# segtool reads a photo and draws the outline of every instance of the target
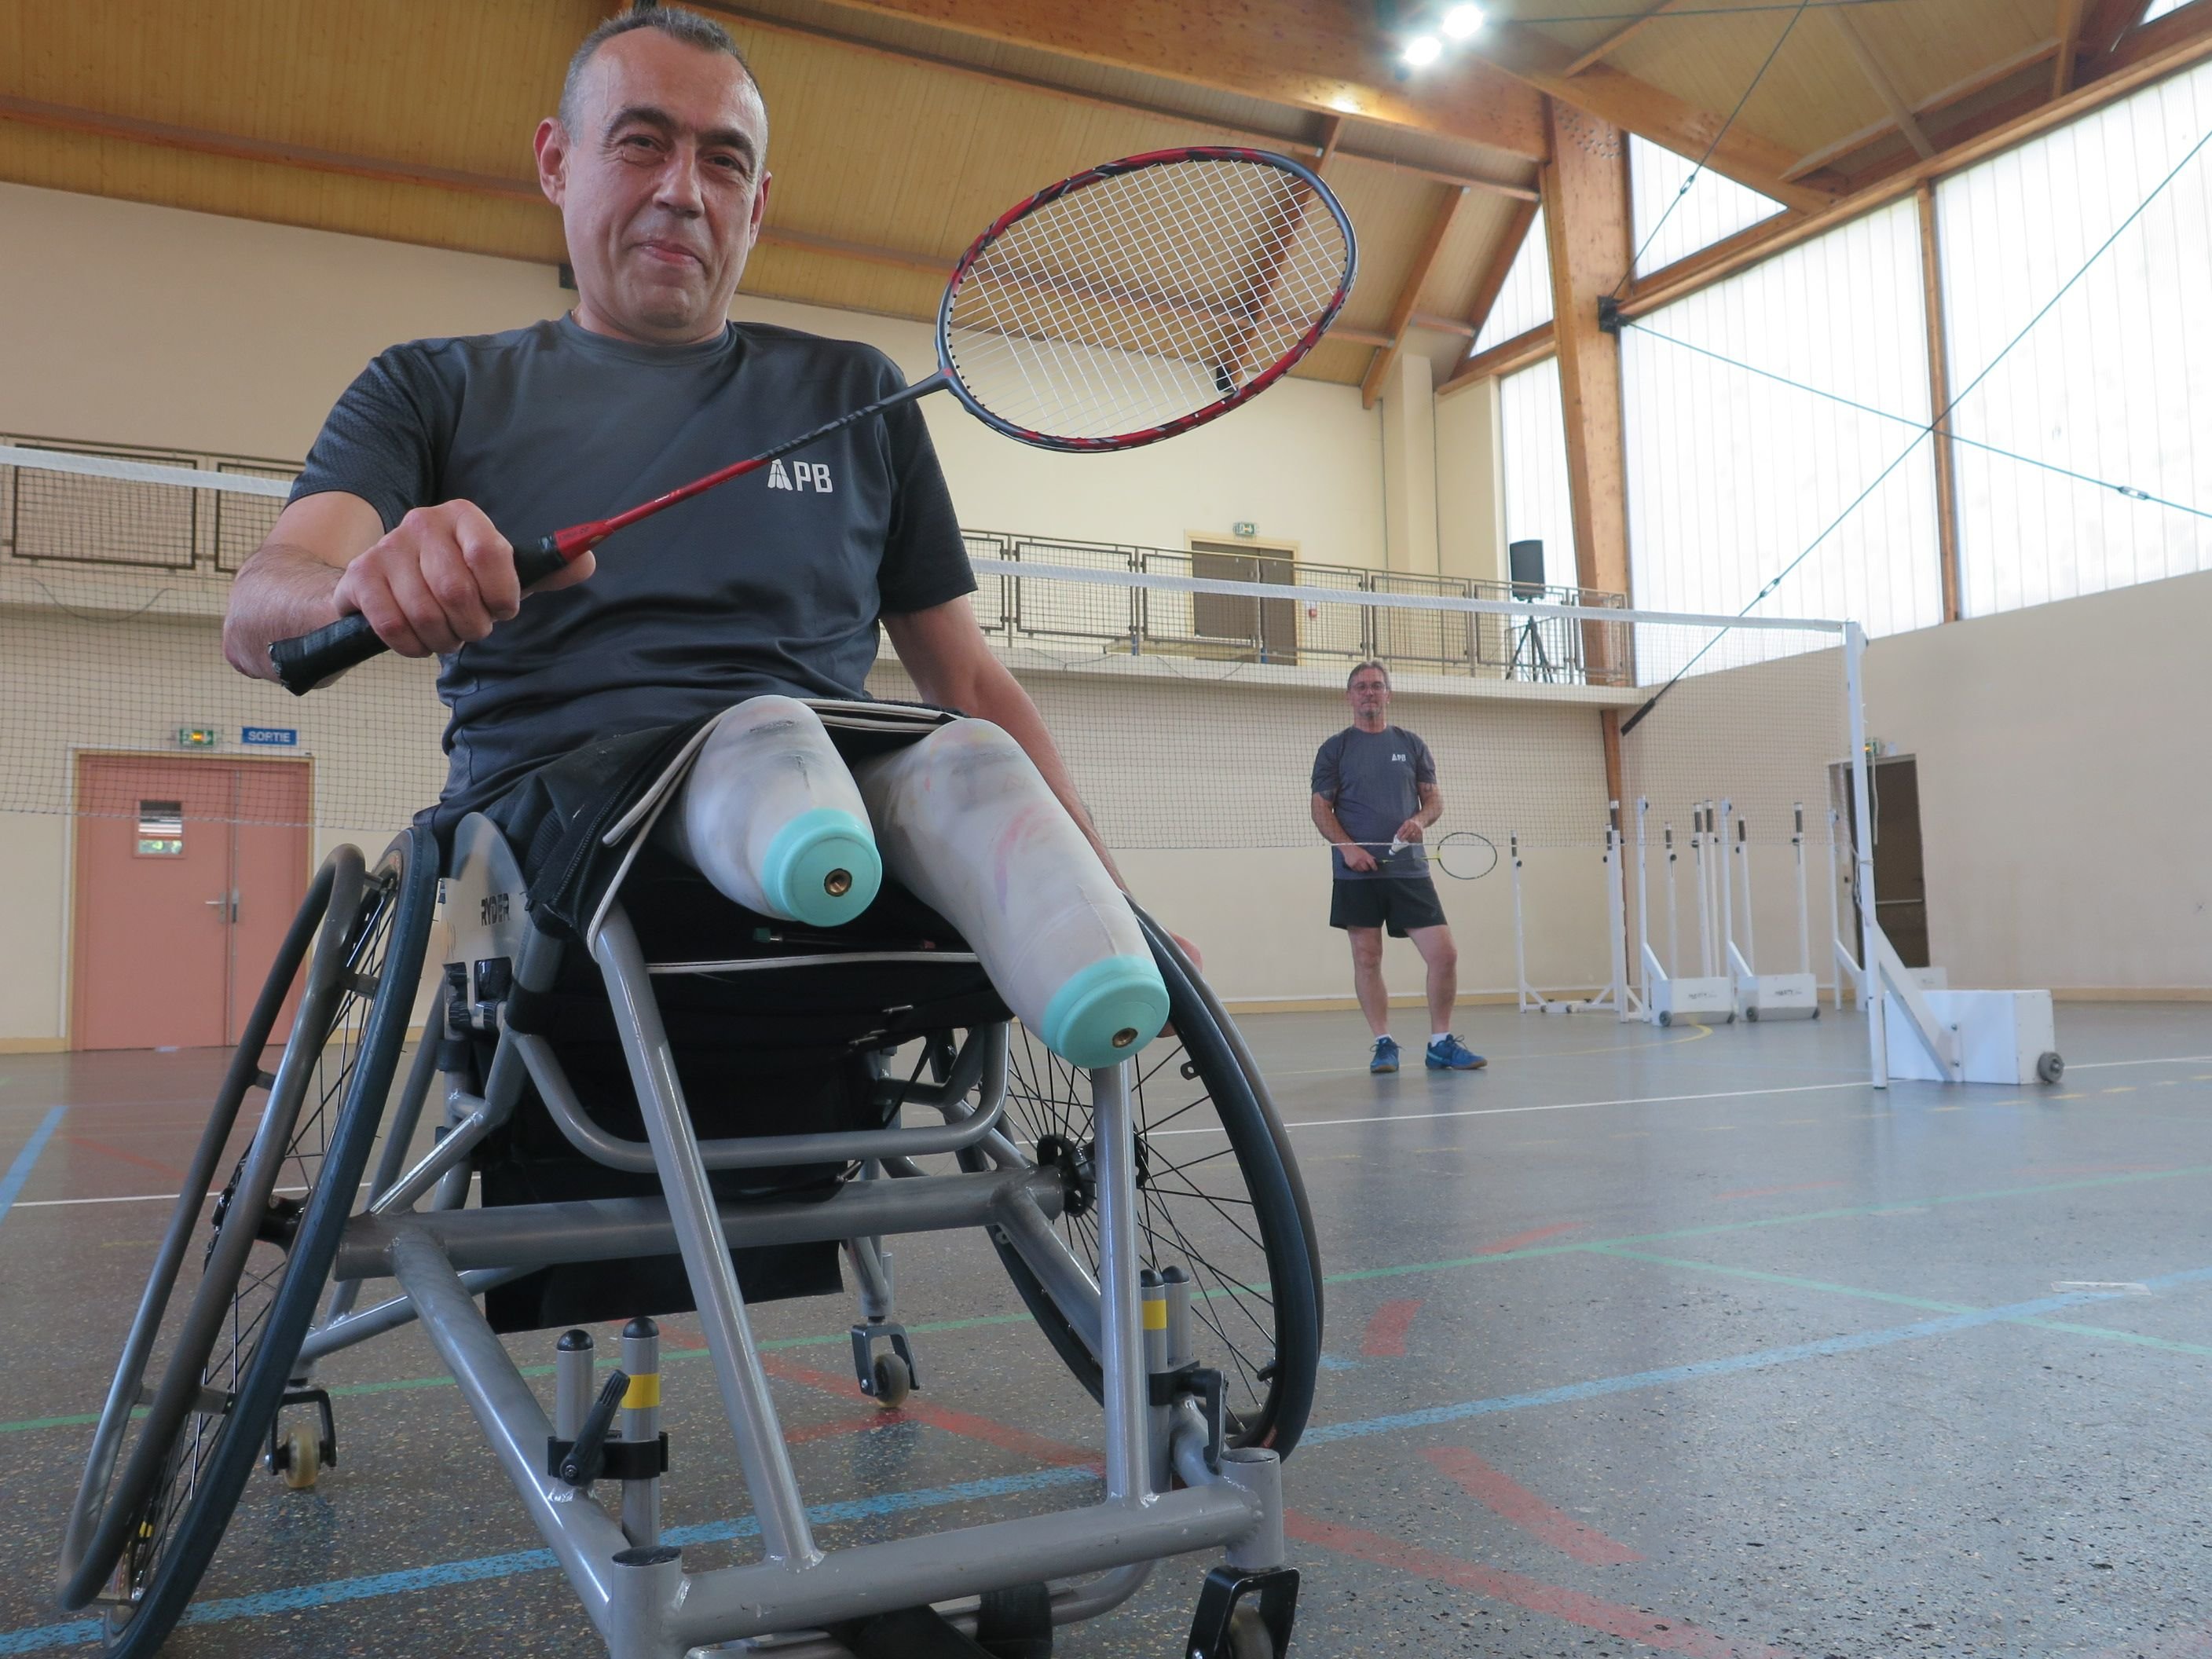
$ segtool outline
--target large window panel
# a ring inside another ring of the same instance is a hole
[[[1962,610],[1982,615],[2212,568],[2212,448],[2203,388],[2212,385],[2212,323],[2203,300],[2212,259],[2212,146],[2190,155],[2212,127],[2212,65],[2172,78],[1942,182],[1936,203],[1955,434]],[[2036,462],[2087,476],[2068,478]]]
[[[1544,544],[1545,581],[1554,586],[1572,586],[1577,579],[1561,387],[1556,359],[1548,359],[1499,381],[1500,434],[1505,527],[1508,543],[1537,539]]]
[[[1545,217],[1540,208],[1534,217],[1490,311],[1469,348],[1471,356],[1486,350],[1553,320],[1553,308]]]
[[[1632,226],[1638,276],[1650,274],[1784,210],[1784,204],[1708,168],[1699,171],[1690,159],[1632,134],[1629,147]]]
[[[1878,635],[1936,623],[1942,615],[1932,447],[1922,434],[1929,418],[1923,290],[1915,204],[1909,199],[1864,216],[1637,320],[1622,332],[1622,358],[1632,603],[1649,609],[1735,614],[1757,599],[1759,615],[1856,619]],[[1770,596],[1758,597],[1795,560],[1796,566]]]

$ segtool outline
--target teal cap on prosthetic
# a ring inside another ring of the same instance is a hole
[[[872,902],[881,887],[882,863],[868,826],[847,811],[821,806],[802,814],[785,824],[773,837],[759,872],[762,888],[772,908],[792,919],[818,927],[835,927],[853,920]]]
[[[1073,1064],[1087,1067],[1109,1066],[1133,1055],[1158,1035],[1170,1016],[1168,991],[1154,963],[1147,956],[1123,955],[1095,961],[1075,974],[1055,993],[1045,1010],[1040,1035],[1049,1049]]]

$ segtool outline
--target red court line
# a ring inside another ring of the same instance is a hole
[[[910,1396],[898,1409],[903,1418],[985,1443],[1048,1466],[1099,1467],[1102,1460],[1098,1453],[1077,1448],[1006,1425]],[[818,1371],[773,1356],[763,1356],[763,1367],[772,1376],[849,1398],[866,1399],[853,1378]]]
[[[1366,1322],[1361,1352],[1366,1358],[1395,1358],[1405,1355],[1407,1338],[1413,1322],[1424,1303],[1419,1298],[1387,1301]]]
[[[95,1140],[62,1132],[57,1138],[83,1149],[102,1154],[167,1175],[180,1182],[185,1178],[185,1172],[170,1164]]]
[[[1623,1565],[1644,1559],[1640,1553],[1551,1504],[1465,1448],[1431,1448],[1424,1453],[1432,1464],[1493,1512],[1575,1559],[1594,1565]]]
[[[1380,1566],[1404,1571],[1630,1641],[1698,1659],[1793,1659],[1785,1650],[1729,1637],[1678,1619],[1664,1617],[1517,1574],[1480,1565],[1370,1532],[1339,1525],[1292,1511],[1285,1516],[1287,1537]]]
[[[1800,1192],[1841,1188],[1846,1184],[1840,1181],[1787,1184],[1729,1191],[1713,1194],[1717,1200],[1732,1200],[1784,1194]]]
[[[1474,1253],[1478,1255],[1505,1254],[1561,1233],[1576,1230],[1586,1224],[1579,1222],[1564,1222],[1528,1230],[1479,1247]]]
[[[1384,1537],[1289,1511],[1285,1521],[1286,1536],[1376,1565],[1406,1571],[1540,1613],[1696,1659],[1796,1659],[1787,1651],[1755,1643],[1742,1643],[1679,1620],[1666,1619],[1521,1575],[1480,1566]],[[898,1414],[1052,1464],[1098,1467],[1097,1455],[969,1413],[924,1404],[910,1397]],[[842,1395],[862,1397],[854,1381],[765,1356],[763,1364],[772,1376]]]

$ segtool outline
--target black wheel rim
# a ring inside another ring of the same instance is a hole
[[[232,1405],[264,1339],[285,1277],[299,1221],[320,1178],[339,1111],[354,1084],[377,984],[387,966],[401,872],[387,863],[372,876],[347,933],[337,994],[299,1110],[286,1130],[282,1157],[252,1245],[229,1295],[229,1313],[201,1370],[202,1406],[190,1413],[172,1446],[127,1546],[115,1588],[136,1597],[159,1575],[179,1535],[179,1522],[200,1492],[210,1460],[223,1442]],[[190,1267],[204,1268],[227,1227],[245,1224],[249,1203],[240,1189],[252,1150],[240,1155],[208,1222],[206,1243]]]
[[[1223,1372],[1233,1444],[1268,1446],[1285,1453],[1294,1444],[1310,1410],[1321,1341],[1317,1271],[1302,1192],[1281,1144],[1281,1132],[1218,1016],[1175,961],[1165,960],[1176,1036],[1162,1036],[1135,1058],[1130,1098],[1139,1149],[1139,1264],[1157,1273],[1177,1266],[1192,1277],[1193,1350],[1198,1364]],[[1017,1026],[1010,1033],[1006,1133],[1029,1154],[1050,1137],[1075,1150],[1082,1167],[1093,1136],[1087,1077]],[[1102,1386],[1097,1362],[1010,1247],[1000,1246],[1018,1289],[1071,1368],[1095,1395]],[[1097,1277],[1099,1244],[1097,1212],[1080,1200],[1055,1225],[1068,1250]]]

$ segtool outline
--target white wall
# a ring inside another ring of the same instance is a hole
[[[407,338],[503,330],[560,313],[572,301],[544,266],[9,185],[0,185],[0,433],[298,460],[335,398],[378,350]],[[1380,568],[1383,562],[1380,414],[1362,410],[1357,388],[1290,379],[1248,407],[1188,436],[1123,455],[1077,458],[1032,450],[989,432],[945,395],[926,405],[963,523],[975,527],[1179,548],[1191,532],[1224,536],[1237,520],[1257,522],[1261,538],[1297,542],[1309,560]],[[740,293],[732,314],[877,344],[916,378],[934,366],[931,330],[917,324],[750,298]]]

